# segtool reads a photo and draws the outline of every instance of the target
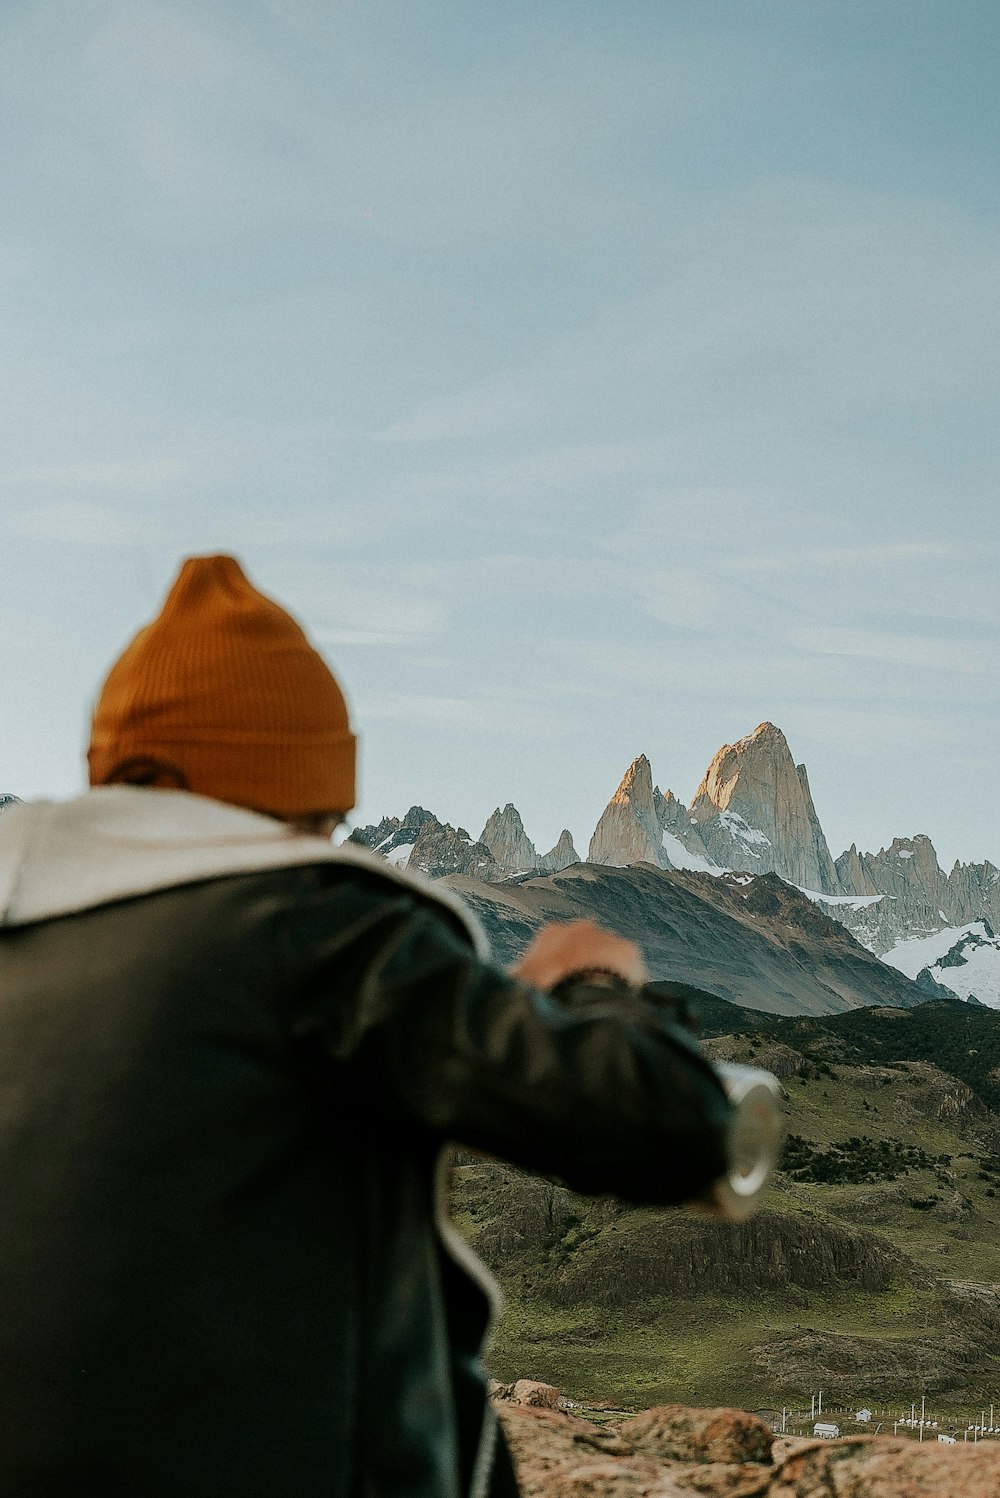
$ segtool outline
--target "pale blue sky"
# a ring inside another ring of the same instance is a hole
[[[0,501],[0,630],[7,662],[0,791],[65,795],[79,787],[88,708],[109,660],[156,607],[181,556],[209,548],[235,551],[259,584],[298,611],[346,684],[364,737],[363,819],[421,803],[477,833],[494,805],[514,800],[539,846],[569,824],[581,851],[629,759],[646,751],[658,780],[687,800],[714,749],[770,717],[805,761],[833,851],[926,830],[945,858],[1000,858],[994,758],[998,737],[997,389],[1000,374],[999,7],[987,0],[638,0],[634,3],[248,0],[233,4],[10,0],[0,8]]]

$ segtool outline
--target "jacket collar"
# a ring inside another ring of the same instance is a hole
[[[445,907],[462,923],[479,957],[489,957],[489,945],[480,924],[457,894],[420,874],[397,869],[367,850],[352,844],[335,847],[326,839],[297,835],[276,819],[182,791],[117,786],[97,788],[69,802],[40,801],[15,805],[0,815],[0,926],[22,926],[191,883],[243,873],[330,862],[355,866]]]

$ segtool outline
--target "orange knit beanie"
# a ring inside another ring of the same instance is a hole
[[[256,591],[232,556],[211,556],[186,559],[158,617],[137,635],[109,673],[95,708],[88,759],[91,785],[140,778],[143,761],[178,771],[177,783],[200,795],[285,817],[350,810],[355,800],[355,743],[342,693],[329,669],[298,625],[281,607]]]

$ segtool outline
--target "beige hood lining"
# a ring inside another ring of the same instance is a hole
[[[328,840],[298,835],[272,818],[182,791],[116,786],[97,788],[69,802],[40,801],[15,805],[0,814],[0,926],[22,926],[211,878],[319,863],[335,863],[356,867],[444,907],[463,925],[480,959],[489,959],[489,944],[479,922],[457,894],[422,875],[398,869],[356,844],[334,847]]]

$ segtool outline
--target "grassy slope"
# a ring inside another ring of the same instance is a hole
[[[526,1375],[550,1380],[578,1399],[602,1399],[631,1408],[669,1400],[765,1407],[800,1402],[819,1386],[877,1407],[908,1402],[926,1386],[937,1398],[970,1405],[1000,1390],[998,1314],[984,1302],[955,1297],[950,1282],[1000,1285],[1000,1181],[995,1176],[996,1121],[967,1083],[972,1077],[993,1103],[1000,1071],[1000,1015],[936,1004],[904,1016],[848,1015],[821,1021],[774,1020],[712,1045],[716,1052],[766,1065],[773,1055],[800,1072],[785,1077],[788,1130],[819,1149],[860,1135],[918,1147],[930,1161],[891,1180],[827,1184],[779,1177],[767,1205],[822,1236],[825,1225],[857,1227],[903,1255],[889,1285],[875,1291],[835,1282],[759,1290],[727,1288],[724,1265],[712,1287],[685,1294],[619,1294],[605,1280],[612,1250],[626,1280],[636,1259],[671,1215],[573,1200],[547,1242],[518,1242],[509,1232],[520,1206],[509,1179],[478,1165],[464,1166],[457,1200],[464,1227],[493,1260],[508,1295],[508,1309],[495,1343],[491,1369],[503,1381]],[[948,1073],[908,1053],[950,1061]]]

